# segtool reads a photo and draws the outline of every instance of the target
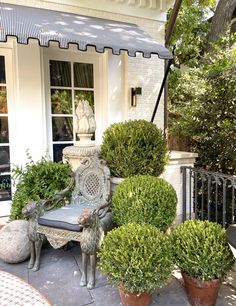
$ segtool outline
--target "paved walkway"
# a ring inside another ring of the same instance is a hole
[[[41,258],[41,267],[39,271],[33,272],[27,269],[28,261],[18,264],[7,264],[0,261],[0,270],[7,271],[20,277],[29,283],[46,297],[50,301],[53,306],[121,306],[121,304],[117,289],[107,284],[106,278],[102,275],[100,271],[97,271],[97,275],[96,288],[90,291],[83,287],[79,287],[79,283],[81,274],[81,261],[80,248],[76,245],[72,245],[70,249],[66,251],[62,249],[54,250],[49,246],[43,247]],[[166,286],[159,290],[154,294],[151,306],[190,306],[181,282],[180,274],[176,271]],[[223,285],[220,291],[216,306],[236,306],[236,289],[229,285]],[[236,280],[236,273],[231,275],[231,281]]]

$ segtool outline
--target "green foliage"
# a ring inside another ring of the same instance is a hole
[[[134,120],[111,125],[104,133],[103,138],[103,142],[101,148],[101,155],[104,160],[106,160],[113,176],[124,177],[140,174],[146,174],[158,176],[162,173],[167,160],[166,156],[167,152],[167,142],[161,130],[157,128],[155,124],[142,120]]]
[[[203,50],[206,45],[207,39],[207,35],[210,29],[210,25],[206,17],[207,15],[207,10],[206,8],[195,3],[196,4],[183,5],[179,13],[178,17],[173,34],[171,38],[170,44],[170,48],[175,48],[174,52],[175,58],[176,63],[179,65],[187,63],[189,67],[190,66],[194,66],[200,58]],[[172,12],[170,10],[169,14]]]
[[[6,91],[4,90],[0,90],[0,113],[7,113],[7,102]]]
[[[235,136],[236,130],[236,98],[235,94],[236,82],[236,47],[229,47],[224,40],[220,45],[215,45],[213,51],[205,56],[203,64],[197,68],[191,68],[186,71],[180,71],[179,69],[171,75],[170,79],[171,83],[170,87],[169,96],[171,100],[171,104],[170,111],[176,115],[170,122],[170,132],[180,138],[188,138],[192,147],[199,155],[199,165],[211,170],[231,174],[236,173],[236,163],[235,159],[236,153],[236,140]]]
[[[203,7],[207,7],[214,8],[216,4],[217,0],[184,0],[182,5],[184,6],[182,7],[187,7],[193,5],[198,5]]]
[[[174,69],[170,72],[168,87],[169,111],[169,133],[176,139],[188,144],[192,150],[198,153],[199,157],[197,165],[205,168],[208,170],[232,174],[236,172],[236,140],[235,136],[236,128],[236,108],[235,91],[236,83],[235,64],[236,54],[234,44],[236,37],[229,33],[225,33],[225,36],[210,46],[207,41],[210,27],[210,23],[206,18],[210,10],[215,8],[217,1],[211,0],[184,0],[179,15],[173,35],[170,43],[170,47],[176,47],[175,52],[175,58],[176,64]]]
[[[51,97],[52,109],[52,113],[71,114],[72,112],[72,102],[71,91],[69,90],[55,90],[54,92],[53,90]]]
[[[202,280],[219,279],[223,279],[234,263],[233,256],[227,243],[225,230],[218,224],[207,221],[195,221],[191,220],[182,224],[173,232],[171,237],[175,262],[184,272],[195,278]]]
[[[163,285],[172,271],[172,264],[171,245],[168,237],[153,226],[145,224],[127,224],[109,232],[103,242],[99,254],[100,259],[99,266],[103,272],[107,275],[110,282],[117,286],[122,286],[124,291],[141,293],[146,292],[152,292],[157,288],[163,286]]]
[[[125,179],[121,184],[116,187],[112,200],[113,220],[118,225],[122,225],[130,222],[141,223],[147,223],[155,226],[164,231],[170,226],[174,219],[176,214],[177,198],[176,193],[173,187],[165,181],[163,179],[151,176],[136,176]]]
[[[201,58],[204,50],[207,45],[207,41],[208,35],[210,28],[210,23],[208,19],[210,11],[214,9],[216,5],[217,0],[184,0],[178,15],[173,34],[170,41],[169,45],[172,50],[174,47],[175,60],[178,65],[186,64],[190,67],[196,66]],[[168,13],[167,20],[166,28],[168,27],[169,21],[170,16],[172,12],[171,8]]]
[[[38,161],[35,164],[32,159],[28,153],[28,161],[26,164],[24,169],[21,167],[17,167],[12,170],[13,174],[13,178],[19,180],[13,199],[11,211],[11,219],[23,219],[24,217],[22,214],[22,209],[29,201],[33,200],[37,200],[50,199],[54,195],[56,191],[62,190],[69,186],[71,180],[72,174],[72,170],[68,164],[58,163],[50,161],[43,157]],[[67,196],[67,198],[70,198],[70,191]]]

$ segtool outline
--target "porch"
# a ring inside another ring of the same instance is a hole
[[[39,271],[33,272],[27,269],[28,261],[17,264],[7,264],[0,261],[0,269],[18,276],[36,289],[47,298],[51,305],[56,306],[120,306],[121,304],[117,288],[110,287],[105,277],[98,269],[97,272],[97,279],[96,288],[90,291],[85,287],[80,287],[79,282],[81,275],[81,260],[80,247],[76,244],[71,244],[68,250],[59,249],[55,250],[48,246],[43,247],[41,258],[41,267]],[[181,276],[177,269],[173,273],[171,278],[168,282],[168,284],[154,294],[151,306],[189,306],[186,294],[181,281]],[[236,304],[236,267],[234,269],[221,288],[218,298],[216,306],[230,306]]]

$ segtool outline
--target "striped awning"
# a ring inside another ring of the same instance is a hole
[[[0,42],[6,42],[8,37],[12,36],[17,38],[18,43],[27,44],[31,38],[38,40],[40,46],[48,47],[51,41],[57,41],[60,48],[66,49],[69,48],[69,44],[76,44],[79,50],[86,51],[89,46],[94,46],[97,52],[103,52],[107,48],[112,50],[113,54],[119,55],[122,50],[126,50],[129,56],[136,56],[136,52],[141,52],[144,57],[151,57],[151,54],[155,54],[162,59],[172,59],[172,54],[163,46],[151,38],[151,36],[134,24],[121,22],[98,18],[56,11],[2,3],[0,5]]]

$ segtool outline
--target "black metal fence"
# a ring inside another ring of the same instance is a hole
[[[220,223],[224,228],[231,224],[236,223],[236,176],[232,176],[219,173],[211,172],[192,167],[182,166],[181,169],[183,177],[183,222],[187,219],[197,219],[213,221]]]

